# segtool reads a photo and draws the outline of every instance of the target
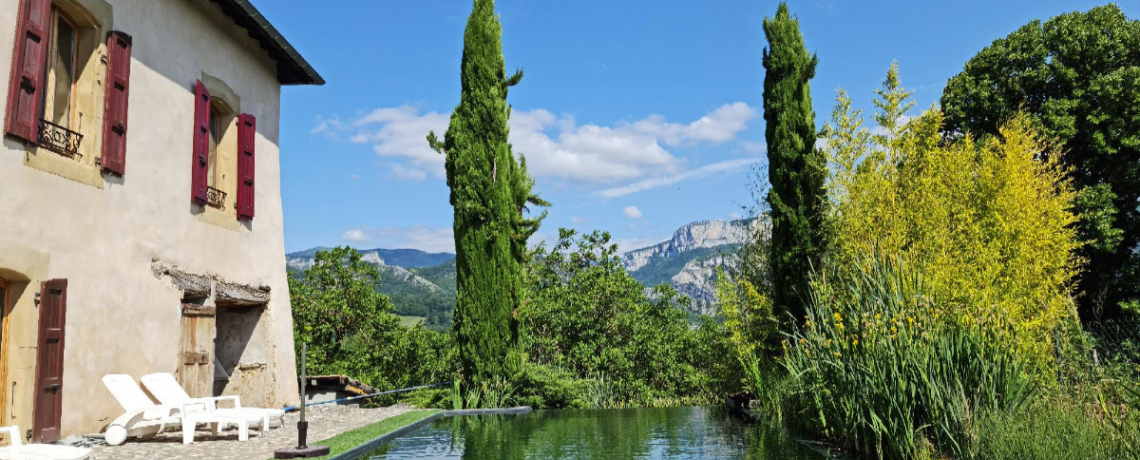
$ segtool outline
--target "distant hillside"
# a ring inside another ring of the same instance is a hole
[[[430,267],[416,268],[411,269],[411,272],[433,283],[441,288],[445,291],[454,293],[457,288],[457,284],[456,265],[454,257],[448,261],[438,265]]]
[[[397,314],[405,316],[418,316],[426,318],[425,323],[428,327],[439,329],[450,328],[456,288],[454,254],[432,253],[411,249],[377,249],[361,250],[363,260],[378,267],[382,278],[376,290],[389,296],[393,302]],[[292,276],[298,276],[313,265],[316,253],[329,248],[318,247],[304,251],[287,254],[287,268]]]
[[[716,267],[736,265],[735,252],[747,236],[749,221],[704,221],[691,223],[678,229],[670,239],[656,245],[627,252],[622,256],[623,264],[632,276],[648,288],[664,283],[670,284],[681,293],[693,299],[692,315],[712,313],[715,300]],[[456,284],[455,255],[444,253],[435,254],[412,249],[377,249],[362,250],[363,260],[377,266],[381,273],[381,282],[377,289],[391,298],[399,315],[426,317],[426,326],[439,329],[450,327],[455,302]],[[296,276],[313,265],[316,252],[328,248],[315,248],[308,250],[287,254],[287,265],[291,276]]]
[[[385,265],[402,267],[407,269],[429,267],[439,265],[454,259],[455,255],[448,253],[431,253],[414,249],[389,249],[378,248],[360,250],[367,260],[375,262],[377,258]],[[287,264],[290,268],[301,269],[306,269],[310,266],[317,252],[331,249],[326,247],[317,247],[308,250],[287,254]]]

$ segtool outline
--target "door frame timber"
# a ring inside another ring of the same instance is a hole
[[[4,292],[0,297],[0,318],[2,318],[2,325],[0,325],[0,384],[5,387],[0,389],[0,420],[4,420],[3,425],[9,425],[11,421],[5,419],[10,413],[8,409],[8,373],[10,330],[10,320],[15,304],[8,301],[12,296],[11,291],[11,284],[6,280],[0,277],[0,289]],[[12,397],[14,400],[15,396],[13,393]]]

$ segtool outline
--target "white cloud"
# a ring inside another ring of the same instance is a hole
[[[588,222],[588,219],[579,217],[571,217],[570,219],[572,223],[577,224],[582,224]]]
[[[668,239],[666,236],[661,238],[624,238],[614,239],[613,243],[618,245],[619,253],[623,253],[655,245]]]
[[[352,143],[371,144],[374,152],[384,160],[396,159],[403,160],[402,169],[392,171],[400,178],[423,181],[429,172],[440,178],[444,177],[444,156],[432,150],[425,139],[429,132],[434,131],[439,135],[446,129],[450,115],[431,112],[421,115],[416,108],[407,105],[397,108],[384,108],[375,110],[352,123],[352,128],[357,131],[348,138]],[[395,166],[401,163],[388,163]]]
[[[761,158],[742,159],[725,161],[711,164],[690,171],[647,179],[627,185],[605,189],[598,192],[602,197],[611,198],[624,196],[688,180],[705,178],[714,174],[732,172],[759,162]]]
[[[526,156],[529,170],[536,177],[558,178],[577,183],[603,184],[642,179],[646,177],[678,174],[686,163],[664,148],[704,143],[719,144],[734,140],[758,114],[757,109],[742,102],[723,105],[692,123],[685,124],[669,122],[663,116],[654,115],[632,122],[620,122],[610,126],[591,124],[580,125],[569,115],[557,116],[546,110],[514,111],[510,120],[511,140],[515,152]],[[351,142],[369,145],[398,178],[421,181],[429,176],[444,178],[444,156],[432,151],[424,139],[430,130],[441,136],[449,123],[449,115],[436,112],[420,113],[419,109],[406,105],[402,107],[377,109],[347,124],[337,119],[320,119],[313,132],[336,136],[342,132]]]
[[[643,218],[643,213],[635,206],[626,206],[623,211],[623,215],[631,219],[639,219]]]
[[[347,231],[342,235],[342,239],[347,242],[360,244],[365,243],[369,243],[373,240],[367,228],[361,228],[359,229],[351,229]]]
[[[449,227],[430,227],[426,226],[374,228],[367,226],[346,231],[341,237],[344,241],[355,244],[370,244],[380,247],[391,249],[407,248],[423,250],[429,252],[454,252],[454,242],[453,229]]]
[[[337,133],[337,132],[343,129],[343,124],[338,117],[327,118],[319,117],[317,119],[317,123],[311,131],[311,134],[323,134],[335,140],[341,140]]]
[[[732,213],[731,212],[730,217],[732,220],[739,220],[743,218],[743,215],[740,213]]]

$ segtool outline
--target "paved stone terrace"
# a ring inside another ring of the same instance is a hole
[[[299,412],[293,412],[286,415],[284,428],[275,426],[263,436],[253,429],[247,442],[237,442],[237,429],[226,430],[220,437],[214,438],[206,428],[198,432],[193,445],[182,445],[180,431],[166,431],[149,440],[130,439],[121,446],[95,446],[92,460],[165,460],[184,459],[197,460],[201,459],[220,460],[265,460],[273,457],[273,452],[277,449],[296,445],[297,439],[296,423],[299,419]],[[309,434],[310,443],[329,438],[338,434],[416,409],[408,406],[396,406],[374,409],[363,409],[352,406],[340,406],[328,405],[308,408]]]

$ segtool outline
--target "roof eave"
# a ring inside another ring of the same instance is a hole
[[[240,26],[246,29],[251,37],[258,41],[263,49],[267,51],[270,57],[277,62],[277,75],[279,83],[283,85],[322,85],[326,82],[317,72],[300,54],[252,4],[249,0],[209,0],[220,6],[225,14],[230,17]]]

